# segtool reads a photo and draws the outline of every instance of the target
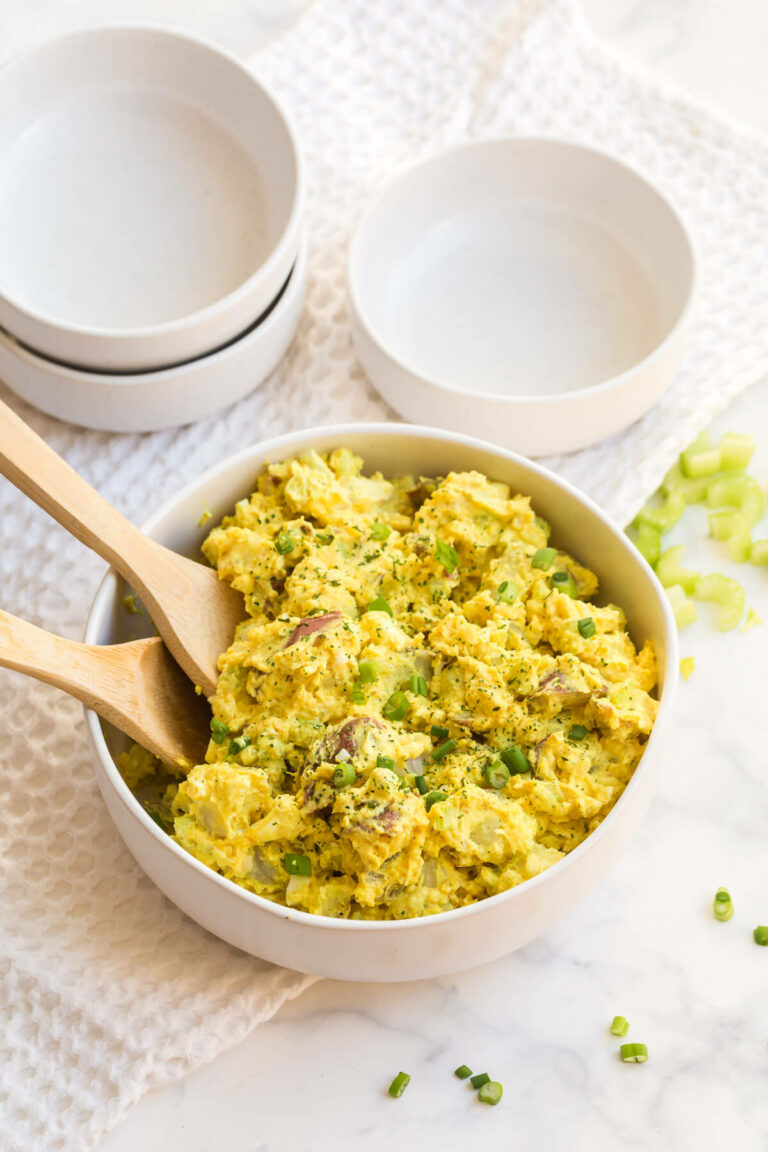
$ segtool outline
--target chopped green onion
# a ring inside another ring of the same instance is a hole
[[[753,936],[756,944],[763,946],[768,946],[768,926],[758,926],[754,928]]]
[[[459,563],[458,553],[454,547],[438,539],[436,543],[436,554],[437,558],[449,575],[455,571]]]
[[[398,1098],[402,1096],[410,1081],[410,1075],[403,1072],[399,1072],[388,1087],[388,1094],[394,1098]]]
[[[680,491],[673,489],[668,494],[661,505],[654,507],[647,505],[641,509],[636,518],[634,523],[638,525],[644,523],[649,524],[663,534],[670,530],[680,519],[686,507],[686,500]]]
[[[761,487],[754,478],[746,474],[737,474],[714,480],[707,488],[707,505],[711,508],[719,508],[725,506],[734,506],[742,512],[751,528],[755,526],[763,516],[765,502]]]
[[[651,566],[655,565],[661,553],[661,532],[651,524],[645,522],[633,523],[630,527],[629,534],[636,547]]]
[[[428,791],[428,786],[425,779],[423,775],[416,776],[414,781],[418,792],[422,795],[426,795]]]
[[[491,1105],[497,1105],[503,1096],[503,1086],[498,1082],[494,1081],[490,1081],[480,1087],[476,1096],[480,1102]]]
[[[251,742],[249,737],[243,734],[230,741],[228,752],[229,755],[235,755],[244,750]]]
[[[648,1053],[646,1045],[641,1043],[628,1043],[620,1046],[620,1055],[623,1062],[642,1063],[648,1061]]]
[[[300,854],[287,853],[284,857],[284,866],[286,873],[292,876],[298,876],[309,877],[312,873],[311,862],[308,856]]]
[[[683,568],[681,564],[684,548],[681,544],[668,548],[660,557],[656,565],[656,572],[662,586],[666,588],[679,584],[687,595],[691,595],[694,591],[700,577],[700,572]]]
[[[492,1081],[490,1077],[486,1072],[474,1075],[470,1079],[471,1084],[475,1089],[479,1089]]]
[[[554,588],[572,598],[576,598],[577,590],[572,575],[566,571],[556,571],[552,577],[552,584]]]
[[[674,585],[665,589],[667,598],[671,607],[679,631],[688,626],[698,618],[698,612],[694,603],[688,598],[681,585]]]
[[[750,559],[753,565],[768,565],[768,539],[762,539],[753,543]]]
[[[439,740],[443,740],[449,736],[449,729],[440,725],[432,725],[430,729],[430,733],[432,737]]]
[[[695,595],[697,600],[715,603],[719,609],[716,615],[715,624],[718,629],[724,631],[732,629],[739,623],[744,611],[746,595],[741,585],[733,579],[717,573],[702,576],[698,583]]]
[[[356,679],[350,692],[350,698],[353,704],[361,705],[365,703],[365,696],[360,681]]]
[[[390,696],[383,708],[383,714],[385,718],[391,721],[399,721],[405,718],[410,708],[410,703],[405,693],[401,691],[397,691]]]
[[[410,690],[415,695],[428,696],[428,692],[426,682],[423,676],[412,674],[410,678]]]
[[[380,522],[375,522],[372,526],[370,532],[370,538],[380,542],[386,541],[390,535],[392,530],[388,525]]]
[[[214,717],[210,720],[211,737],[215,744],[222,744],[229,736],[229,731],[228,726],[221,721]]]
[[[497,790],[503,788],[508,782],[510,778],[510,771],[500,759],[486,764],[483,769],[483,775],[489,786]]]
[[[721,439],[720,448],[723,468],[729,470],[741,470],[748,467],[755,449],[755,442],[752,436],[732,433],[725,433]]]
[[[520,747],[515,744],[506,748],[500,752],[500,757],[509,770],[512,775],[523,774],[531,771],[531,766],[525,755]]]
[[[281,531],[276,538],[274,544],[275,550],[282,555],[286,555],[292,552],[294,547],[294,540],[288,531]]]
[[[366,660],[359,663],[358,668],[359,681],[363,685],[377,681],[379,677],[379,669],[377,663],[372,660]]]
[[[464,1064],[455,1069],[454,1074],[458,1079],[464,1080],[468,1078],[472,1075],[471,1069],[465,1064]]]
[[[425,796],[425,807],[427,812],[429,812],[432,806],[436,803],[441,802],[447,799],[447,794],[440,791],[433,791]]]
[[[396,762],[394,758],[382,755],[377,755],[377,767],[383,768],[396,773]]]
[[[367,605],[366,611],[382,611],[387,613],[391,618],[394,615],[390,605],[384,597],[380,596]]]
[[[356,773],[355,769],[351,763],[345,763],[340,765],[334,770],[333,777],[333,785],[337,788],[344,788],[354,783],[356,779]]]
[[[551,526],[544,518],[539,515],[535,515],[534,520],[537,527],[542,531],[547,539],[551,533]]]
[[[716,918],[722,922],[726,922],[732,918],[734,911],[731,897],[729,891],[721,886],[716,892],[713,903],[713,911]]]
[[[500,603],[513,604],[520,592],[520,586],[515,581],[504,580],[497,588],[495,596],[496,601]]]
[[[531,561],[532,567],[546,572],[551,566],[555,559],[557,554],[555,549],[550,547],[545,547],[536,551],[533,556]]]
[[[592,617],[586,617],[578,620],[577,627],[581,636],[586,639],[593,637],[596,633],[596,626]]]
[[[614,1017],[610,1027],[610,1032],[614,1035],[618,1037],[626,1036],[629,1030],[629,1022],[622,1016],[618,1015]]]
[[[451,739],[447,739],[433,751],[432,756],[433,760],[439,762],[455,749],[457,745],[455,740]]]
[[[586,737],[588,730],[584,725],[572,725],[568,733],[568,739],[571,741],[581,741]]]

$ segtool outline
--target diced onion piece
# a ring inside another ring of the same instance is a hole
[[[641,509],[636,518],[636,524],[650,524],[663,534],[671,529],[678,522],[686,508],[686,501],[681,492],[672,489],[661,505],[654,507],[647,505]]]
[[[692,594],[700,577],[700,572],[683,568],[681,564],[684,548],[681,544],[666,550],[659,559],[656,566],[657,575],[663,587],[669,587],[680,584],[687,596]]]
[[[737,474],[732,476],[718,478],[709,485],[707,491],[707,503],[710,508],[721,508],[725,506],[737,507],[745,517],[750,529],[756,525],[763,516],[764,508],[764,499],[762,489],[754,478],[745,474]]]
[[[695,604],[687,597],[683,588],[679,585],[673,585],[665,589],[678,629],[681,630],[695,621],[699,617]]]
[[[750,559],[752,564],[757,565],[768,565],[768,539],[762,539],[757,541],[753,542]]]
[[[744,612],[745,602],[745,589],[735,580],[718,573],[702,576],[697,585],[695,596],[697,600],[711,602],[718,606],[715,622],[717,629],[724,631],[729,630],[737,626]]]
[[[755,442],[752,436],[733,433],[725,433],[721,439],[720,448],[722,459],[722,467],[729,470],[744,469],[749,465],[755,449]]]

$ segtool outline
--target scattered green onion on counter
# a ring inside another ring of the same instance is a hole
[[[720,887],[716,892],[713,903],[713,911],[716,918],[722,922],[726,922],[732,918],[734,911],[732,900],[729,892],[726,888]]]
[[[753,935],[755,943],[762,946],[768,946],[768,926],[757,926],[754,930]]]
[[[622,1016],[618,1015],[614,1017],[610,1027],[610,1032],[614,1035],[618,1037],[626,1036],[629,1030],[629,1022]]]
[[[478,1100],[483,1103],[491,1105],[497,1105],[503,1096],[503,1086],[498,1082],[490,1080],[479,1088],[477,1095]]]
[[[388,1093],[392,1098],[398,1098],[402,1096],[410,1081],[410,1075],[401,1071],[395,1077],[389,1086]]]
[[[491,1079],[487,1072],[482,1073],[471,1076],[470,1081],[472,1085],[476,1090],[491,1082]]]
[[[648,1061],[648,1054],[647,1045],[640,1043],[628,1043],[620,1046],[620,1054],[622,1062],[637,1063],[642,1063]]]
[[[458,1079],[465,1080],[472,1076],[472,1071],[465,1063],[456,1068],[454,1074]]]

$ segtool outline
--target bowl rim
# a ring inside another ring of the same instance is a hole
[[[442,149],[412,164],[400,168],[366,206],[354,229],[348,252],[346,281],[349,304],[356,320],[368,340],[399,372],[408,374],[412,382],[460,397],[505,404],[511,407],[530,407],[555,410],[558,406],[602,395],[622,386],[638,373],[652,367],[685,328],[690,320],[698,294],[700,275],[699,261],[691,233],[672,201],[648,178],[633,165],[600,148],[555,136],[507,134],[473,140]],[[690,261],[690,276],[685,300],[675,322],[660,342],[642,358],[619,373],[577,390],[546,395],[517,395],[465,389],[430,376],[393,350],[392,345],[379,337],[357,291],[357,268],[361,262],[362,235],[369,222],[391,193],[411,175],[463,152],[528,144],[551,145],[581,152],[608,162],[632,177],[662,204],[679,230]]]
[[[8,352],[38,370],[67,383],[76,382],[102,386],[106,388],[124,388],[147,382],[161,384],[214,364],[258,340],[269,336],[302,291],[307,272],[308,248],[306,238],[302,236],[296,258],[287,278],[272,302],[258,318],[242,332],[211,351],[166,367],[135,371],[125,370],[108,372],[83,368],[46,356],[23,343],[0,325],[0,346],[4,346]]]
[[[184,31],[163,23],[155,24],[129,21],[83,28],[48,38],[7,60],[0,68],[0,73],[30,64],[45,52],[81,41],[103,37],[119,39],[127,33],[160,38],[180,44],[190,44],[220,58],[260,90],[285,130],[295,172],[291,212],[281,233],[267,256],[240,285],[213,303],[177,319],[158,324],[127,328],[102,327],[60,320],[20,301],[0,286],[0,301],[41,328],[70,337],[81,337],[92,340],[112,340],[122,345],[181,334],[202,325],[235,307],[249,294],[260,280],[267,280],[284,258],[285,251],[294,243],[304,213],[305,195],[305,167],[295,128],[285,107],[269,85],[232,52],[207,38]]]
[[[312,436],[322,435],[324,440],[351,435],[381,434],[415,439],[425,437],[493,453],[538,475],[578,500],[616,536],[630,559],[644,571],[656,593],[666,631],[666,659],[664,667],[664,688],[660,697],[657,718],[639,762],[627,786],[600,825],[566,856],[535,876],[514,887],[459,908],[429,915],[394,921],[354,920],[328,917],[295,909],[259,896],[203,864],[164,833],[140,806],[121,776],[107,746],[98,714],[84,707],[87,732],[91,747],[114,793],[126,810],[164,849],[233,896],[270,915],[308,927],[327,928],[335,931],[412,932],[426,925],[438,925],[479,914],[503,903],[511,903],[544,884],[553,883],[564,869],[580,859],[605,834],[636,790],[651,748],[655,751],[668,724],[679,676],[679,657],[677,631],[672,611],[656,575],[638,551],[595,502],[562,477],[516,453],[483,440],[422,425],[400,425],[390,422],[363,422],[321,426],[273,437],[233,454],[186,483],[141,524],[142,530],[151,535],[159,520],[205,484],[256,455],[277,460],[292,452],[292,446],[310,448]],[[84,642],[97,645],[100,626],[113,605],[116,574],[111,567],[101,580],[87,617]]]

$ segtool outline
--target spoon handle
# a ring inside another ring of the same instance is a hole
[[[51,515],[69,532],[113,566],[142,594],[145,590],[141,572],[143,558],[158,548],[129,521],[115,509],[76,472],[8,406],[0,401],[0,472],[39,506]]]
[[[181,759],[198,760],[205,746],[202,733],[207,722],[201,718],[201,702],[159,638],[155,637],[115,645],[93,646],[63,638],[43,630],[0,610],[0,665],[56,687],[74,697],[164,761],[176,764]]]

